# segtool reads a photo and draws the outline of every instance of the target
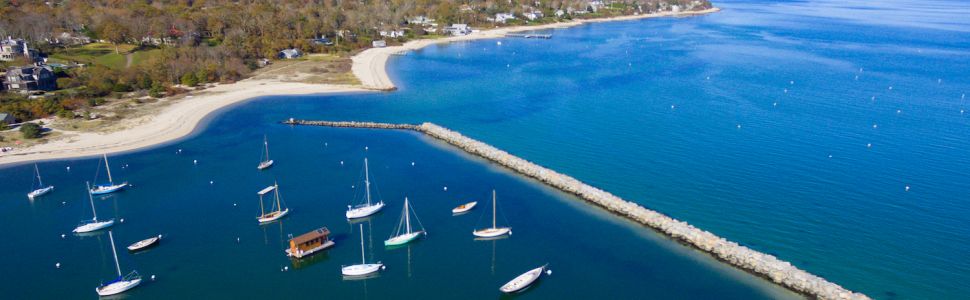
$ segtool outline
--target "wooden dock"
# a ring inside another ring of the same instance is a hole
[[[546,34],[524,33],[506,33],[504,37],[528,38],[526,39],[550,39],[552,38],[552,34]]]

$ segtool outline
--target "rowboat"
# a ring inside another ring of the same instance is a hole
[[[146,239],[142,240],[132,244],[127,247],[128,250],[133,252],[142,250],[151,247],[155,245],[159,242],[163,235],[159,235]]]
[[[478,202],[474,201],[472,202],[466,203],[452,209],[452,213],[455,214],[459,214],[467,212],[474,208],[477,204],[477,203]]]
[[[522,290],[528,287],[534,283],[540,278],[542,274],[546,269],[548,265],[546,265],[533,269],[518,276],[510,281],[504,285],[500,287],[500,291],[507,293],[514,293]]]

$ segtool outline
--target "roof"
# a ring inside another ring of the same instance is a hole
[[[312,231],[293,238],[290,241],[297,244],[301,244],[314,239],[321,237],[327,237],[330,233],[329,228],[323,227]]]

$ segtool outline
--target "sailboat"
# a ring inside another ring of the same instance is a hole
[[[268,140],[264,134],[264,155],[262,158],[263,160],[257,166],[258,170],[263,170],[268,168],[272,166],[274,162],[273,160],[269,158],[268,144]]]
[[[422,230],[412,231],[410,216],[410,206],[408,198],[406,196],[405,198],[403,213],[401,221],[399,224],[394,236],[384,241],[385,246],[396,246],[408,243],[418,238],[423,235],[427,235],[423,227],[418,220]],[[415,219],[417,219],[417,215],[415,213]],[[402,233],[402,228],[405,231]]]
[[[480,229],[478,230],[474,230],[473,233],[476,237],[489,238],[501,236],[506,234],[511,235],[511,227],[497,227],[496,216],[496,194],[494,189],[493,192],[493,224],[491,228]]]
[[[32,191],[27,194],[28,198],[32,200],[36,197],[38,197],[48,193],[54,189],[53,185],[44,187],[41,176],[38,167],[35,163],[35,173],[38,183],[38,188]]]
[[[370,264],[366,263],[364,248],[363,228],[363,224],[360,224],[361,251],[362,263],[348,266],[342,266],[341,272],[343,276],[355,277],[366,276],[373,273],[377,272],[384,268],[384,265],[380,262]]]
[[[106,154],[103,157],[105,164],[109,180],[108,184],[95,185],[93,189],[91,189],[91,194],[95,195],[99,195],[106,194],[118,191],[129,185],[127,181],[119,184],[114,184]]]
[[[361,218],[369,216],[381,210],[385,205],[382,200],[381,202],[371,204],[371,200],[369,174],[368,160],[365,157],[364,161],[365,169],[365,180],[366,198],[366,202],[362,204],[353,207],[348,205],[348,210],[345,216],[349,219]]]
[[[274,221],[279,219],[288,214],[289,210],[288,208],[282,210],[281,203],[281,198],[279,194],[278,184],[274,182],[274,185],[267,187],[260,191],[258,193],[260,201],[261,214],[258,218],[259,223],[266,223]],[[267,213],[264,209],[263,200],[263,196],[270,192],[274,192],[275,200],[274,210]]]
[[[99,296],[107,296],[121,293],[131,289],[139,285],[142,279],[140,275],[134,270],[127,275],[123,276],[121,271],[116,249],[114,244],[112,232],[109,230],[109,237],[111,242],[114,259],[118,276],[117,278],[96,288],[96,291]]]
[[[90,183],[88,181],[87,185],[87,189],[89,192],[89,200],[91,205],[93,216],[92,220],[85,220],[72,231],[75,233],[83,233],[95,231],[103,229],[111,226],[114,224],[114,220],[112,219],[101,221],[100,222],[97,218],[96,210],[94,205],[93,198],[91,191]]]
[[[544,271],[551,275],[551,270],[547,270],[548,264],[539,267],[531,270],[518,276],[504,285],[500,287],[500,291],[507,293],[514,293],[523,290],[527,288],[538,280],[541,276]]]

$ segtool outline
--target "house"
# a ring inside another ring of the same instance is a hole
[[[67,45],[72,46],[88,44],[92,42],[91,38],[83,35],[74,34],[69,32],[63,32],[55,37],[46,39],[48,43],[52,44],[61,45]]]
[[[496,23],[506,23],[507,19],[508,20],[516,19],[515,18],[514,14],[510,13],[496,13],[494,18],[489,17],[488,20],[493,22]]]
[[[435,21],[434,19],[430,19],[425,16],[418,16],[407,20],[408,24],[425,25],[430,25]]]
[[[562,18],[565,14],[566,13],[562,10],[560,9],[555,12],[555,16],[558,18]]]
[[[56,79],[51,67],[39,64],[30,66],[16,67],[11,68],[7,71],[4,84],[9,91],[17,91],[23,93],[27,93],[33,91],[51,91],[56,89]]]
[[[376,40],[372,42],[372,46],[375,48],[381,48],[386,47],[386,42],[383,40]]]
[[[539,19],[543,17],[543,15],[541,11],[531,11],[533,12],[528,12],[523,14],[526,18],[530,20],[534,20]]]
[[[0,113],[0,124],[4,124],[9,125],[15,123],[15,119],[14,118],[11,114],[7,113]]]
[[[470,27],[466,24],[452,24],[451,26],[444,28],[444,32],[454,36],[461,36],[470,34],[472,31]]]
[[[379,32],[380,36],[393,38],[402,37],[406,34],[403,30],[392,30],[390,31],[381,31]]]
[[[320,45],[329,46],[334,44],[332,41],[325,37],[321,36],[318,38],[310,39],[310,42],[315,45]]]
[[[298,58],[302,56],[302,52],[299,49],[293,48],[289,49],[287,49],[283,50],[278,53],[278,57],[282,59],[291,59]]]
[[[32,61],[37,61],[41,59],[38,51],[28,47],[28,43],[22,39],[14,39],[9,36],[5,39],[0,40],[0,61],[12,61],[18,58],[24,57]]]

